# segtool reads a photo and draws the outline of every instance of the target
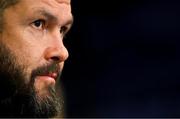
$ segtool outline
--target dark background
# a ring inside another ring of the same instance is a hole
[[[179,71],[180,67],[180,1],[176,0],[72,0],[72,10],[74,17],[74,25],[64,41],[69,51],[70,56],[65,66],[62,78],[63,89],[65,93],[66,117],[180,117],[180,75]]]

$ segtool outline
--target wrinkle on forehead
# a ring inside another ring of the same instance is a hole
[[[54,2],[57,2],[59,4],[65,4],[70,5],[71,1],[72,0],[54,0]],[[52,2],[52,0],[42,0],[47,3],[48,2]]]
[[[61,3],[70,4],[71,0],[55,0],[59,3]]]

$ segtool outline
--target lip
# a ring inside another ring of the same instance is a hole
[[[50,68],[50,66],[42,70],[39,71],[42,71],[37,74],[36,75],[34,81],[34,87],[37,92],[37,93],[41,94],[45,94],[49,93],[47,92],[49,87],[54,87],[56,84],[56,80],[58,80],[59,73],[60,69],[56,64],[55,66],[51,66]]]
[[[55,83],[58,76],[58,74],[54,72],[50,73],[42,75],[37,76],[37,79],[39,79],[47,81],[54,82]]]
[[[36,79],[35,84],[42,84],[51,85],[55,85],[56,81],[55,79],[57,78],[53,78],[56,76],[53,77],[48,75],[44,75],[42,76],[37,76]]]
[[[36,91],[39,95],[46,95],[50,92],[48,92],[48,88],[52,86],[53,87],[54,87],[56,83],[55,78],[51,77],[53,76],[49,76],[45,75],[47,76],[38,76],[35,78],[34,87]]]
[[[58,75],[59,74],[52,72],[54,73],[50,73],[46,75],[44,75],[50,77],[56,80]]]

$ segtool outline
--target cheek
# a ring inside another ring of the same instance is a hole
[[[31,62],[33,64],[37,62],[39,62],[39,61],[41,58],[42,51],[42,47],[41,47],[39,42],[37,42],[36,36],[33,34],[25,33],[24,31],[23,35],[22,40],[23,38],[23,44],[22,51],[23,49],[23,54],[28,61],[29,62]]]
[[[41,65],[42,63],[43,65],[45,61],[44,60],[43,54],[47,44],[45,41],[45,33],[35,32],[30,28],[28,28],[24,30],[22,38],[23,40],[23,45],[24,43],[23,47],[24,51],[23,52],[26,59],[29,64],[29,66],[30,70],[34,69]]]
[[[3,33],[2,37],[2,41],[5,45],[10,51],[14,57],[15,57],[17,62],[19,63],[17,64],[24,64],[25,61],[26,63],[25,58],[26,57],[25,54],[27,53],[23,53],[27,50],[25,50],[23,45],[22,38],[19,34],[18,36],[18,32],[15,31],[14,33],[13,29],[10,30],[7,31],[9,32],[6,32],[7,30],[4,32]]]
[[[41,31],[39,30],[34,30],[33,28],[29,27],[26,29],[25,29],[23,33],[21,34],[23,34],[23,38],[26,45],[26,47],[33,49],[31,50],[36,50],[36,52],[42,52],[42,50],[46,47],[47,43],[46,33],[47,35],[48,31],[46,30]]]
[[[13,32],[13,30],[9,30],[9,32],[4,33],[3,38],[3,42],[5,43],[12,53],[16,58],[18,64],[24,67],[26,72],[29,74],[30,74],[32,70],[38,67],[41,61],[43,52],[43,48],[39,42],[38,42],[37,38],[41,36],[39,36],[31,33],[32,32],[27,32],[26,30],[22,30],[18,32]]]

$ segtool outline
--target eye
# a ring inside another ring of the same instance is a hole
[[[32,23],[33,27],[37,28],[38,29],[44,29],[45,27],[45,20],[37,20]]]

